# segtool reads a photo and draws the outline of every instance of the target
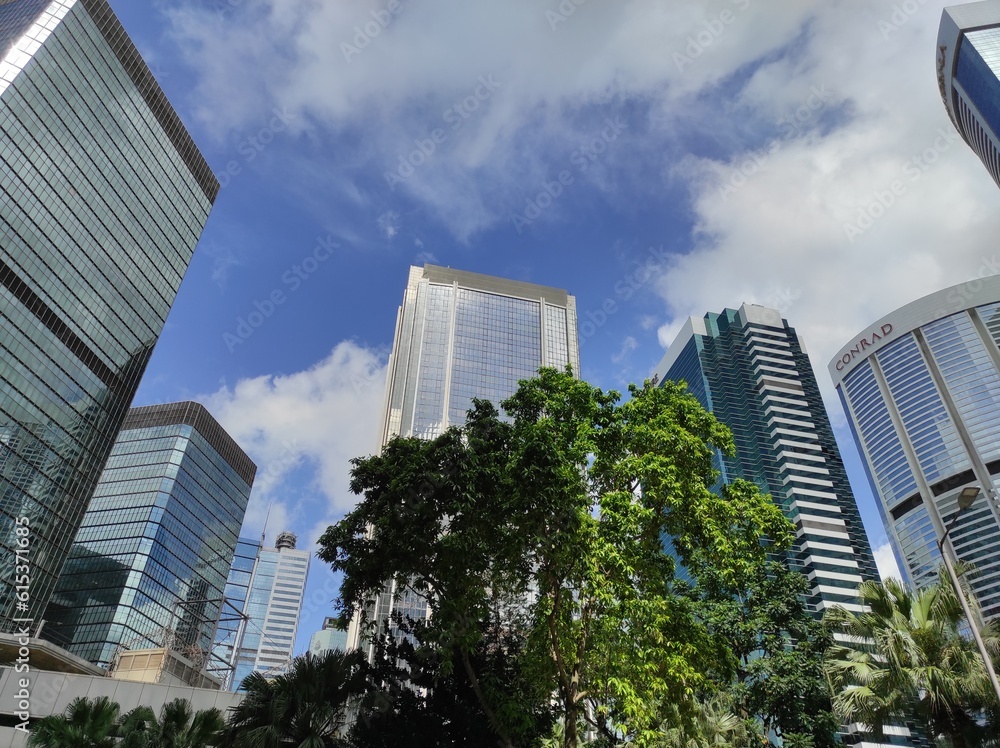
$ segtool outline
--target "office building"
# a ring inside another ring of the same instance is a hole
[[[297,536],[289,532],[282,532],[277,537],[273,548],[259,547],[253,568],[246,597],[244,629],[241,636],[236,638],[230,654],[233,674],[229,684],[232,689],[237,689],[251,672],[257,671],[269,676],[285,672],[291,661],[300,617],[310,558],[309,551],[296,549]],[[238,564],[245,566],[254,541],[241,541],[244,556],[234,559],[232,578]]]
[[[256,651],[241,651],[240,644],[247,628],[247,621],[245,612],[253,573],[263,541],[240,537],[238,541],[226,583],[224,600],[219,619],[212,659],[212,669],[221,675],[225,687],[234,690],[240,684],[235,681],[235,670],[242,665],[241,671],[250,672],[256,659]]]
[[[228,574],[256,472],[255,464],[200,404],[187,402],[134,408],[128,414],[102,474],[47,609],[41,636],[82,658],[108,669],[123,651],[164,647],[177,651],[201,669],[207,666]]]
[[[310,640],[309,652],[317,657],[329,651],[346,651],[347,645],[347,632],[337,627],[337,618],[327,617],[324,621],[323,628],[313,634]]]
[[[410,268],[408,284],[398,314],[392,351],[389,360],[382,445],[397,435],[434,439],[450,426],[462,425],[474,398],[489,400],[498,406],[515,392],[520,380],[533,378],[541,367],[565,368],[568,364],[576,375],[580,373],[575,298],[564,290],[430,265]],[[426,614],[425,602],[393,582],[366,610],[366,619],[381,628],[395,611],[417,619]],[[361,617],[355,614],[348,631],[349,649],[362,648]]]
[[[811,584],[808,603],[818,617],[835,604],[859,613],[858,586],[864,580],[879,579],[875,563],[806,351],[797,334],[779,312],[746,303],[738,309],[689,319],[657,368],[658,380],[684,380],[695,397],[733,432],[737,453],[732,457],[716,456],[723,483],[739,478],[753,481],[779,504],[796,529],[796,542],[788,554],[789,564],[807,576]]]
[[[15,595],[14,563],[0,565],[0,631],[17,631],[22,625],[37,626],[74,540],[90,498],[165,321],[220,186],[105,0],[8,0],[0,4],[0,555],[13,559],[14,522],[28,523],[31,581],[21,600]]]
[[[987,619],[1000,619],[1000,514],[996,491],[1000,470],[1000,275],[942,290],[911,303],[879,319],[844,346],[828,368],[844,405],[903,574],[919,589],[934,583],[942,561],[937,542],[953,519],[949,539],[958,559],[977,568],[967,577]],[[958,515],[958,496],[963,488],[977,486],[984,492],[972,506]]]
[[[986,0],[945,8],[941,19],[936,53],[938,84],[946,109],[959,134],[979,157],[996,183],[1000,186],[1000,78],[1000,0]]]

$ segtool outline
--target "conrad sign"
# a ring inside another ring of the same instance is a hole
[[[854,345],[845,351],[841,358],[836,361],[836,370],[841,371],[847,366],[851,364],[859,355],[863,355],[866,350],[875,346],[885,338],[892,334],[893,328],[892,323],[886,323],[877,331],[872,332],[871,334],[856,341]]]

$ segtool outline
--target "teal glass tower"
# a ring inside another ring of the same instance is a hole
[[[17,590],[13,563],[0,565],[0,632],[37,627],[81,522],[88,503],[170,309],[220,185],[105,0],[8,0],[0,3],[0,554],[13,559],[17,525],[30,527],[27,545],[30,585]]]
[[[42,637],[103,668],[111,666],[118,651],[164,646],[177,650],[200,667],[210,667],[209,658],[223,604],[227,580],[257,467],[201,404],[189,402],[133,408],[125,420],[45,614]]]
[[[796,333],[779,312],[746,303],[740,308],[689,320],[656,370],[660,380],[683,380],[699,401],[733,432],[737,452],[732,458],[716,455],[723,483],[740,477],[752,481],[779,504],[796,529],[796,542],[788,554],[788,564],[804,573],[812,583],[808,603],[818,617],[835,604],[859,613],[858,587],[862,581],[879,579],[875,563],[809,359]]]

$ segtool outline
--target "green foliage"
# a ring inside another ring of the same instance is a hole
[[[365,680],[362,655],[357,651],[349,653],[330,651],[318,657],[310,654],[295,658],[287,672],[270,679],[257,672],[251,673],[242,684],[247,697],[231,711],[224,743],[229,748],[332,748],[343,745],[340,733],[345,724],[348,702],[353,695],[363,692]]]
[[[788,568],[784,560],[770,560],[745,577],[741,585],[728,584],[710,569],[700,570],[698,586],[691,592],[699,604],[700,614],[717,639],[724,666],[715,673],[714,681],[721,684],[731,708],[748,726],[758,726],[761,735],[776,735],[783,745],[808,745],[812,748],[832,748],[838,726],[824,672],[824,654],[832,642],[827,630],[807,609],[804,602],[809,590],[808,580],[799,572]],[[782,549],[776,546],[770,549],[777,553]]]
[[[28,744],[34,748],[207,748],[218,745],[225,724],[222,714],[216,709],[194,712],[186,699],[177,699],[162,706],[158,721],[151,708],[141,706],[120,717],[120,706],[105,697],[95,699],[77,698],[71,703],[63,715],[55,715],[39,720],[32,730]]]
[[[502,746],[524,745],[548,718],[543,707],[553,694],[564,727],[563,746],[577,746],[582,724],[601,734],[606,741],[646,745],[658,738],[663,703],[689,704],[720,656],[712,635],[698,616],[698,602],[676,589],[674,557],[663,548],[668,535],[684,564],[696,573],[710,568],[721,585],[746,588],[766,559],[762,536],[786,543],[791,529],[778,508],[750,484],[739,484],[719,496],[709,490],[717,478],[711,462],[716,449],[732,451],[731,434],[678,385],[631,387],[628,402],[555,370],[543,370],[502,405],[510,420],[504,420],[490,403],[476,402],[464,428],[453,428],[435,440],[395,439],[377,456],[353,461],[352,490],[365,498],[352,513],[322,536],[320,556],[345,574],[339,606],[345,618],[391,582],[428,601],[429,620],[399,623],[432,657],[442,678],[461,668]],[[511,663],[520,680],[517,689],[477,667],[474,657],[489,650],[490,631],[499,629],[511,633]]]
[[[947,737],[953,748],[971,748],[985,745],[997,731],[979,724],[978,718],[984,708],[996,714],[997,704],[976,646],[961,634],[965,615],[951,585],[943,582],[915,594],[893,578],[881,584],[866,582],[861,587],[861,597],[870,610],[858,614],[833,608],[826,617],[832,627],[852,638],[852,646],[834,646],[828,653],[826,668],[835,693],[834,704],[843,718],[871,726],[877,731],[891,719],[917,715],[930,735]],[[1000,639],[995,625],[984,626],[984,637],[995,661],[1000,657]]]
[[[30,748],[112,748],[116,745],[120,723],[119,716],[120,706],[106,697],[91,699],[81,697],[73,700],[62,715],[53,715],[42,719],[33,725],[28,742]]]

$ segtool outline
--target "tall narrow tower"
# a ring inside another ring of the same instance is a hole
[[[29,584],[17,584],[14,562],[0,565],[0,632],[37,626],[179,287],[219,189],[218,182],[105,0],[9,0],[0,3],[0,554],[30,566]]]
[[[433,439],[450,426],[463,425],[474,398],[489,400],[498,406],[516,391],[519,381],[534,377],[540,367],[571,368],[579,375],[579,355],[575,298],[560,289],[430,265],[410,268],[409,280],[398,316],[387,381],[385,416],[382,431],[382,446],[396,435]],[[368,608],[368,619],[381,626],[397,608],[418,617],[425,608],[422,602],[392,583]],[[348,633],[349,648],[359,648],[363,642],[359,616],[355,616]]]
[[[737,448],[734,457],[717,457],[723,483],[739,478],[752,481],[772,496],[795,526],[796,542],[788,555],[789,565],[802,571],[812,583],[809,603],[818,617],[835,604],[859,613],[858,587],[862,581],[878,579],[874,560],[808,357],[796,333],[779,312],[746,303],[740,308],[689,320],[656,370],[659,379],[684,380],[701,403],[732,430]]]

